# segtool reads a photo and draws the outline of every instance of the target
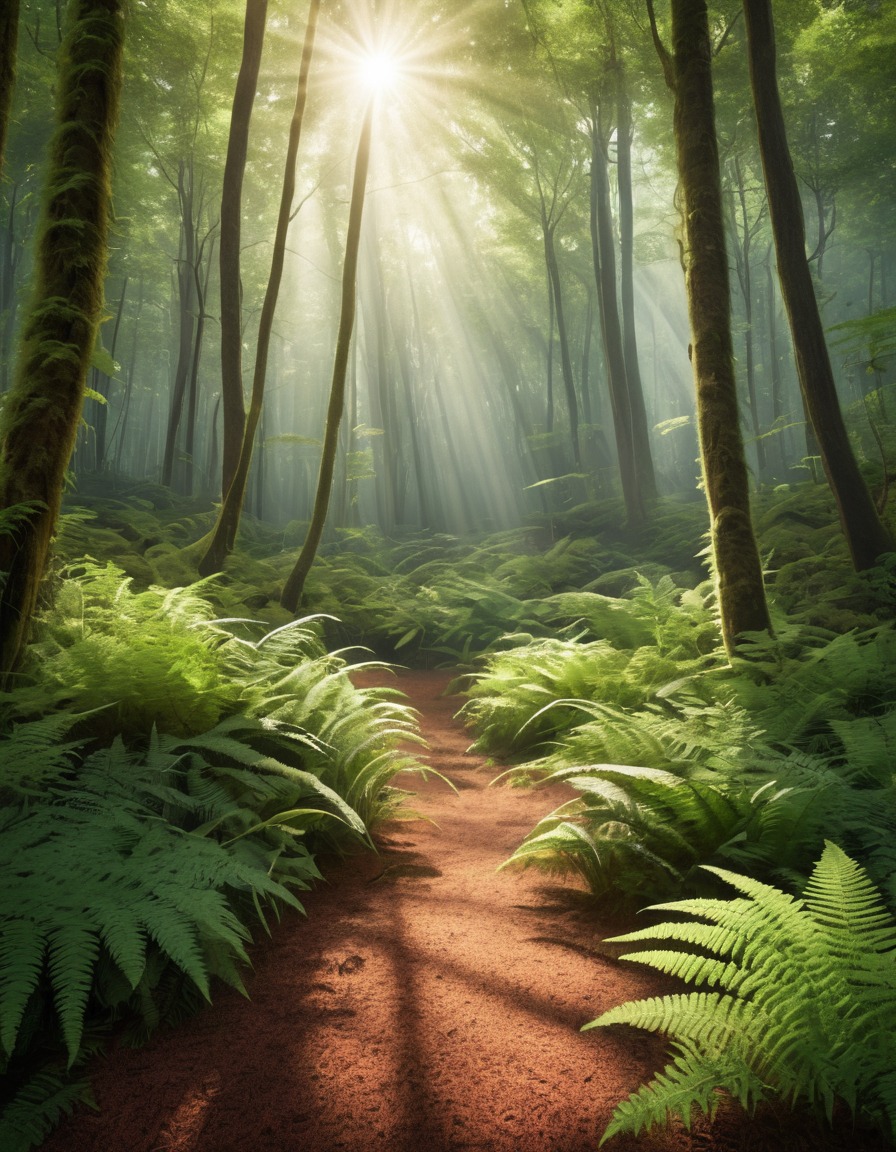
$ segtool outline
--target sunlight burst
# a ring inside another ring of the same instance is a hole
[[[369,54],[362,61],[360,67],[361,78],[365,86],[373,93],[385,92],[395,87],[401,75],[401,69],[397,57],[388,52],[381,51]]]

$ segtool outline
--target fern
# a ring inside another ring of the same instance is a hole
[[[707,869],[743,894],[731,900],[689,899],[653,908],[688,918],[615,938],[617,942],[667,940],[687,945],[686,952],[663,948],[622,957],[680,977],[689,983],[719,988],[626,1003],[603,1014],[584,1028],[623,1023],[668,1035],[677,1051],[668,1069],[618,1107],[602,1139],[665,1122],[674,1113],[689,1123],[692,1108],[712,1115],[723,1092],[748,1108],[771,1092],[794,1103],[801,1099],[820,1107],[830,1121],[835,1100],[839,1098],[896,1137],[896,979],[892,963],[896,952],[896,926],[864,870],[829,841],[800,900],[771,886],[722,869]]]

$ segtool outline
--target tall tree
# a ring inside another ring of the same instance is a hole
[[[600,113],[597,99],[593,96],[590,109],[591,166],[590,183],[590,225],[593,262],[603,345],[621,484],[628,523],[633,526],[642,523],[645,517],[644,493],[641,488],[636,460],[631,399],[626,372],[623,340],[618,307],[616,266],[607,154],[600,121]]]
[[[616,80],[617,132],[617,178],[619,206],[618,211],[620,239],[620,300],[622,312],[624,365],[632,422],[632,435],[641,497],[648,502],[655,500],[657,492],[636,338],[634,300],[634,223],[632,173],[632,151],[633,129],[631,102],[624,63],[614,59]]]
[[[278,217],[273,247],[271,266],[260,318],[250,407],[244,425],[238,459],[224,498],[210,543],[199,564],[200,574],[205,575],[220,571],[226,557],[233,550],[243,505],[258,425],[261,417],[271,336],[283,270],[287,238],[295,192],[295,172],[308,89],[308,78],[313,52],[321,0],[311,0],[305,35],[293,114],[290,125]],[[225,414],[225,449],[227,435]]]
[[[782,295],[790,325],[799,381],[806,409],[817,438],[823,465],[837,503],[839,518],[856,570],[871,568],[881,554],[895,550],[894,540],[881,520],[851,448],[842,415],[805,248],[805,232],[801,200],[788,145],[777,80],[775,33],[770,0],[744,0],[751,81]]]
[[[332,486],[340,425],[344,409],[346,376],[356,309],[357,264],[369,159],[375,98],[371,97],[362,123],[355,163],[342,280],[340,318],[335,350],[333,372],[314,504],[307,534],[298,558],[284,585],[280,600],[281,606],[294,613],[298,610],[307,577],[317,552],[326,519]]]
[[[234,94],[222,189],[219,252],[221,311],[221,386],[223,421],[222,458],[222,494],[226,496],[237,468],[243,442],[246,415],[243,395],[241,362],[242,328],[240,262],[242,187],[247,155],[250,123],[256,92],[265,32],[268,0],[246,0],[242,57]]]
[[[0,536],[0,572],[6,574],[0,596],[0,679],[7,682],[21,654],[36,603],[59,510],[65,472],[75,440],[84,397],[86,377],[102,313],[111,198],[111,163],[121,84],[124,31],[123,0],[69,0],[66,34],[59,54],[56,129],[52,139],[38,236],[33,297],[24,326],[15,380],[3,409],[0,431],[0,508],[32,503],[33,515],[12,535]]]
[[[684,223],[687,296],[692,339],[691,352],[696,392],[698,426],[704,482],[708,504],[723,639],[727,653],[734,654],[741,632],[771,630],[759,556],[750,516],[748,476],[740,427],[732,343],[729,282],[712,80],[712,53],[706,0],[671,0],[672,53],[667,52],[657,29],[652,0],[647,1],[654,41],[674,97],[674,130]]]

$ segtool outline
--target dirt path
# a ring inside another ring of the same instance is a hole
[[[413,673],[400,683],[418,709],[431,750],[428,761],[458,784],[457,796],[434,779],[421,786],[414,806],[435,822],[393,823],[381,839],[381,855],[354,859],[328,872],[328,883],[303,898],[309,919],[290,918],[255,955],[249,1001],[220,990],[213,1008],[140,1050],[116,1050],[100,1065],[95,1084],[100,1114],[80,1112],[44,1146],[52,1152],[457,1152],[584,1152],[595,1148],[614,1105],[660,1065],[662,1045],[629,1029],[579,1033],[580,1025],[621,1000],[659,990],[659,981],[602,953],[596,925],[532,875],[494,872],[552,801],[545,794],[486,787],[495,771],[464,752],[470,738],[451,717],[459,701],[441,697],[449,677],[443,673]],[[622,1137],[610,1146],[620,1152],[819,1147],[732,1117],[715,1135],[664,1132],[636,1142]]]

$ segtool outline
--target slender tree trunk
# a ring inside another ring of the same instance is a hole
[[[593,103],[591,110],[591,183],[590,212],[592,249],[606,368],[623,496],[628,522],[633,526],[644,522],[645,512],[635,456],[631,403],[626,376],[623,344],[617,304],[614,241],[610,211],[607,163],[599,133],[597,105]]]
[[[594,423],[590,385],[590,362],[593,331],[593,295],[591,291],[587,291],[580,373],[580,386],[583,416],[585,423],[590,426]]]
[[[547,353],[546,370],[547,368],[545,427],[547,433],[553,433],[554,417],[554,394],[553,373],[554,351],[555,311],[555,300],[553,283],[548,273],[547,280],[547,285],[549,312],[549,331],[547,345]]]
[[[238,456],[208,548],[198,565],[200,574],[204,576],[221,571],[225,559],[234,547],[249,474],[256,431],[262,411],[269,350],[285,257],[286,243],[295,192],[295,171],[307,96],[308,78],[313,54],[320,0],[311,0],[297,85],[296,97],[289,133],[279,209],[268,282],[260,316],[250,407],[244,422]],[[226,397],[222,386],[222,405],[224,413],[223,452],[227,450],[228,422]]]
[[[108,402],[112,380],[105,372],[95,369],[92,374],[92,388],[107,402],[98,401],[94,402],[95,460],[95,471],[102,471],[105,466],[107,450]],[[116,312],[110,345],[108,350],[110,358],[114,360],[129,278],[125,275]]]
[[[176,447],[194,349],[197,228],[194,191],[194,164],[192,155],[179,163],[178,182],[178,195],[181,211],[181,239],[177,271],[179,326],[178,356],[171,391],[161,479],[164,485],[171,486],[173,481]]]
[[[674,95],[674,127],[685,231],[686,280],[703,476],[709,509],[723,642],[729,655],[734,653],[740,633],[771,630],[758,551],[750,517],[748,477],[741,434],[732,345],[729,282],[711,71],[712,56],[706,0],[671,0],[673,52],[669,59],[654,33]]]
[[[617,65],[617,172],[619,203],[620,256],[620,296],[623,332],[623,358],[631,414],[633,447],[641,497],[648,503],[656,499],[657,492],[646,408],[640,370],[635,324],[634,301],[634,242],[631,149],[633,132],[630,101],[623,66]]]
[[[563,306],[560,276],[554,241],[554,225],[550,225],[542,207],[542,226],[546,264],[550,281],[560,347],[562,375],[567,403],[573,461],[576,471],[581,471],[581,456],[579,438],[579,422],[578,407]]]
[[[205,267],[205,276],[201,275],[204,241],[199,252],[194,272],[194,288],[196,299],[196,314],[195,333],[187,396],[187,416],[184,443],[184,493],[188,496],[194,496],[195,454],[196,424],[198,408],[199,390],[199,374],[206,317],[205,309],[211,265],[213,259],[214,235],[210,237],[211,248]]]
[[[13,184],[10,191],[6,226],[3,231],[2,250],[0,250],[0,394],[6,393],[9,385],[10,369],[13,356],[13,341],[17,305],[16,276],[18,263],[15,228],[18,185]]]
[[[66,33],[59,55],[56,129],[51,142],[45,194],[37,240],[34,292],[23,332],[14,385],[3,408],[0,432],[0,509],[31,503],[32,515],[11,534],[0,536],[0,571],[6,574],[0,594],[0,680],[7,685],[25,644],[60,507],[65,472],[75,440],[82,409],[87,371],[102,313],[111,199],[111,162],[121,83],[124,24],[122,0],[71,0]]]
[[[132,327],[128,364],[125,373],[125,387],[122,407],[116,427],[113,431],[112,438],[116,443],[113,466],[115,472],[120,474],[123,451],[133,396],[134,382],[136,368],[141,316],[144,302],[144,280],[141,275],[139,283],[138,300]]]
[[[3,47],[0,53],[0,179],[3,176],[5,153],[13,94],[15,86],[20,0],[0,0],[0,43]]]
[[[782,480],[787,473],[788,465],[785,436],[780,426],[784,414],[782,382],[778,350],[776,298],[770,246],[765,261],[767,301],[767,317],[773,420],[777,429],[776,435]]]
[[[241,349],[242,345],[241,287],[240,266],[242,187],[248,148],[249,131],[264,41],[268,0],[246,0],[242,57],[234,94],[221,197],[219,265],[220,270],[221,388],[224,427],[222,449],[222,495],[228,492],[237,468],[243,442],[246,416],[242,385]]]
[[[737,273],[744,305],[745,330],[744,335],[745,366],[751,427],[756,448],[759,480],[766,478],[768,469],[766,450],[761,434],[755,376],[755,355],[752,272],[752,240],[758,221],[750,224],[744,175],[739,158],[735,156],[733,163],[734,178],[740,218],[739,226],[736,213],[732,212]]]
[[[806,256],[802,208],[786,135],[777,82],[774,26],[770,0],[744,0],[751,82],[782,294],[789,319],[800,386],[811,423],[818,440],[822,462],[837,504],[840,521],[855,568],[860,571],[872,567],[880,555],[894,550],[894,540],[882,521],[853,454],[841,412],[826,342]]]
[[[297,611],[303,593],[305,581],[315,558],[326,519],[331,490],[340,423],[344,407],[346,375],[356,308],[356,285],[359,244],[371,140],[372,119],[376,100],[371,97],[364,116],[356,158],[343,269],[340,319],[335,352],[333,373],[313,512],[307,535],[295,565],[283,588],[280,601],[282,606],[293,613]]]

